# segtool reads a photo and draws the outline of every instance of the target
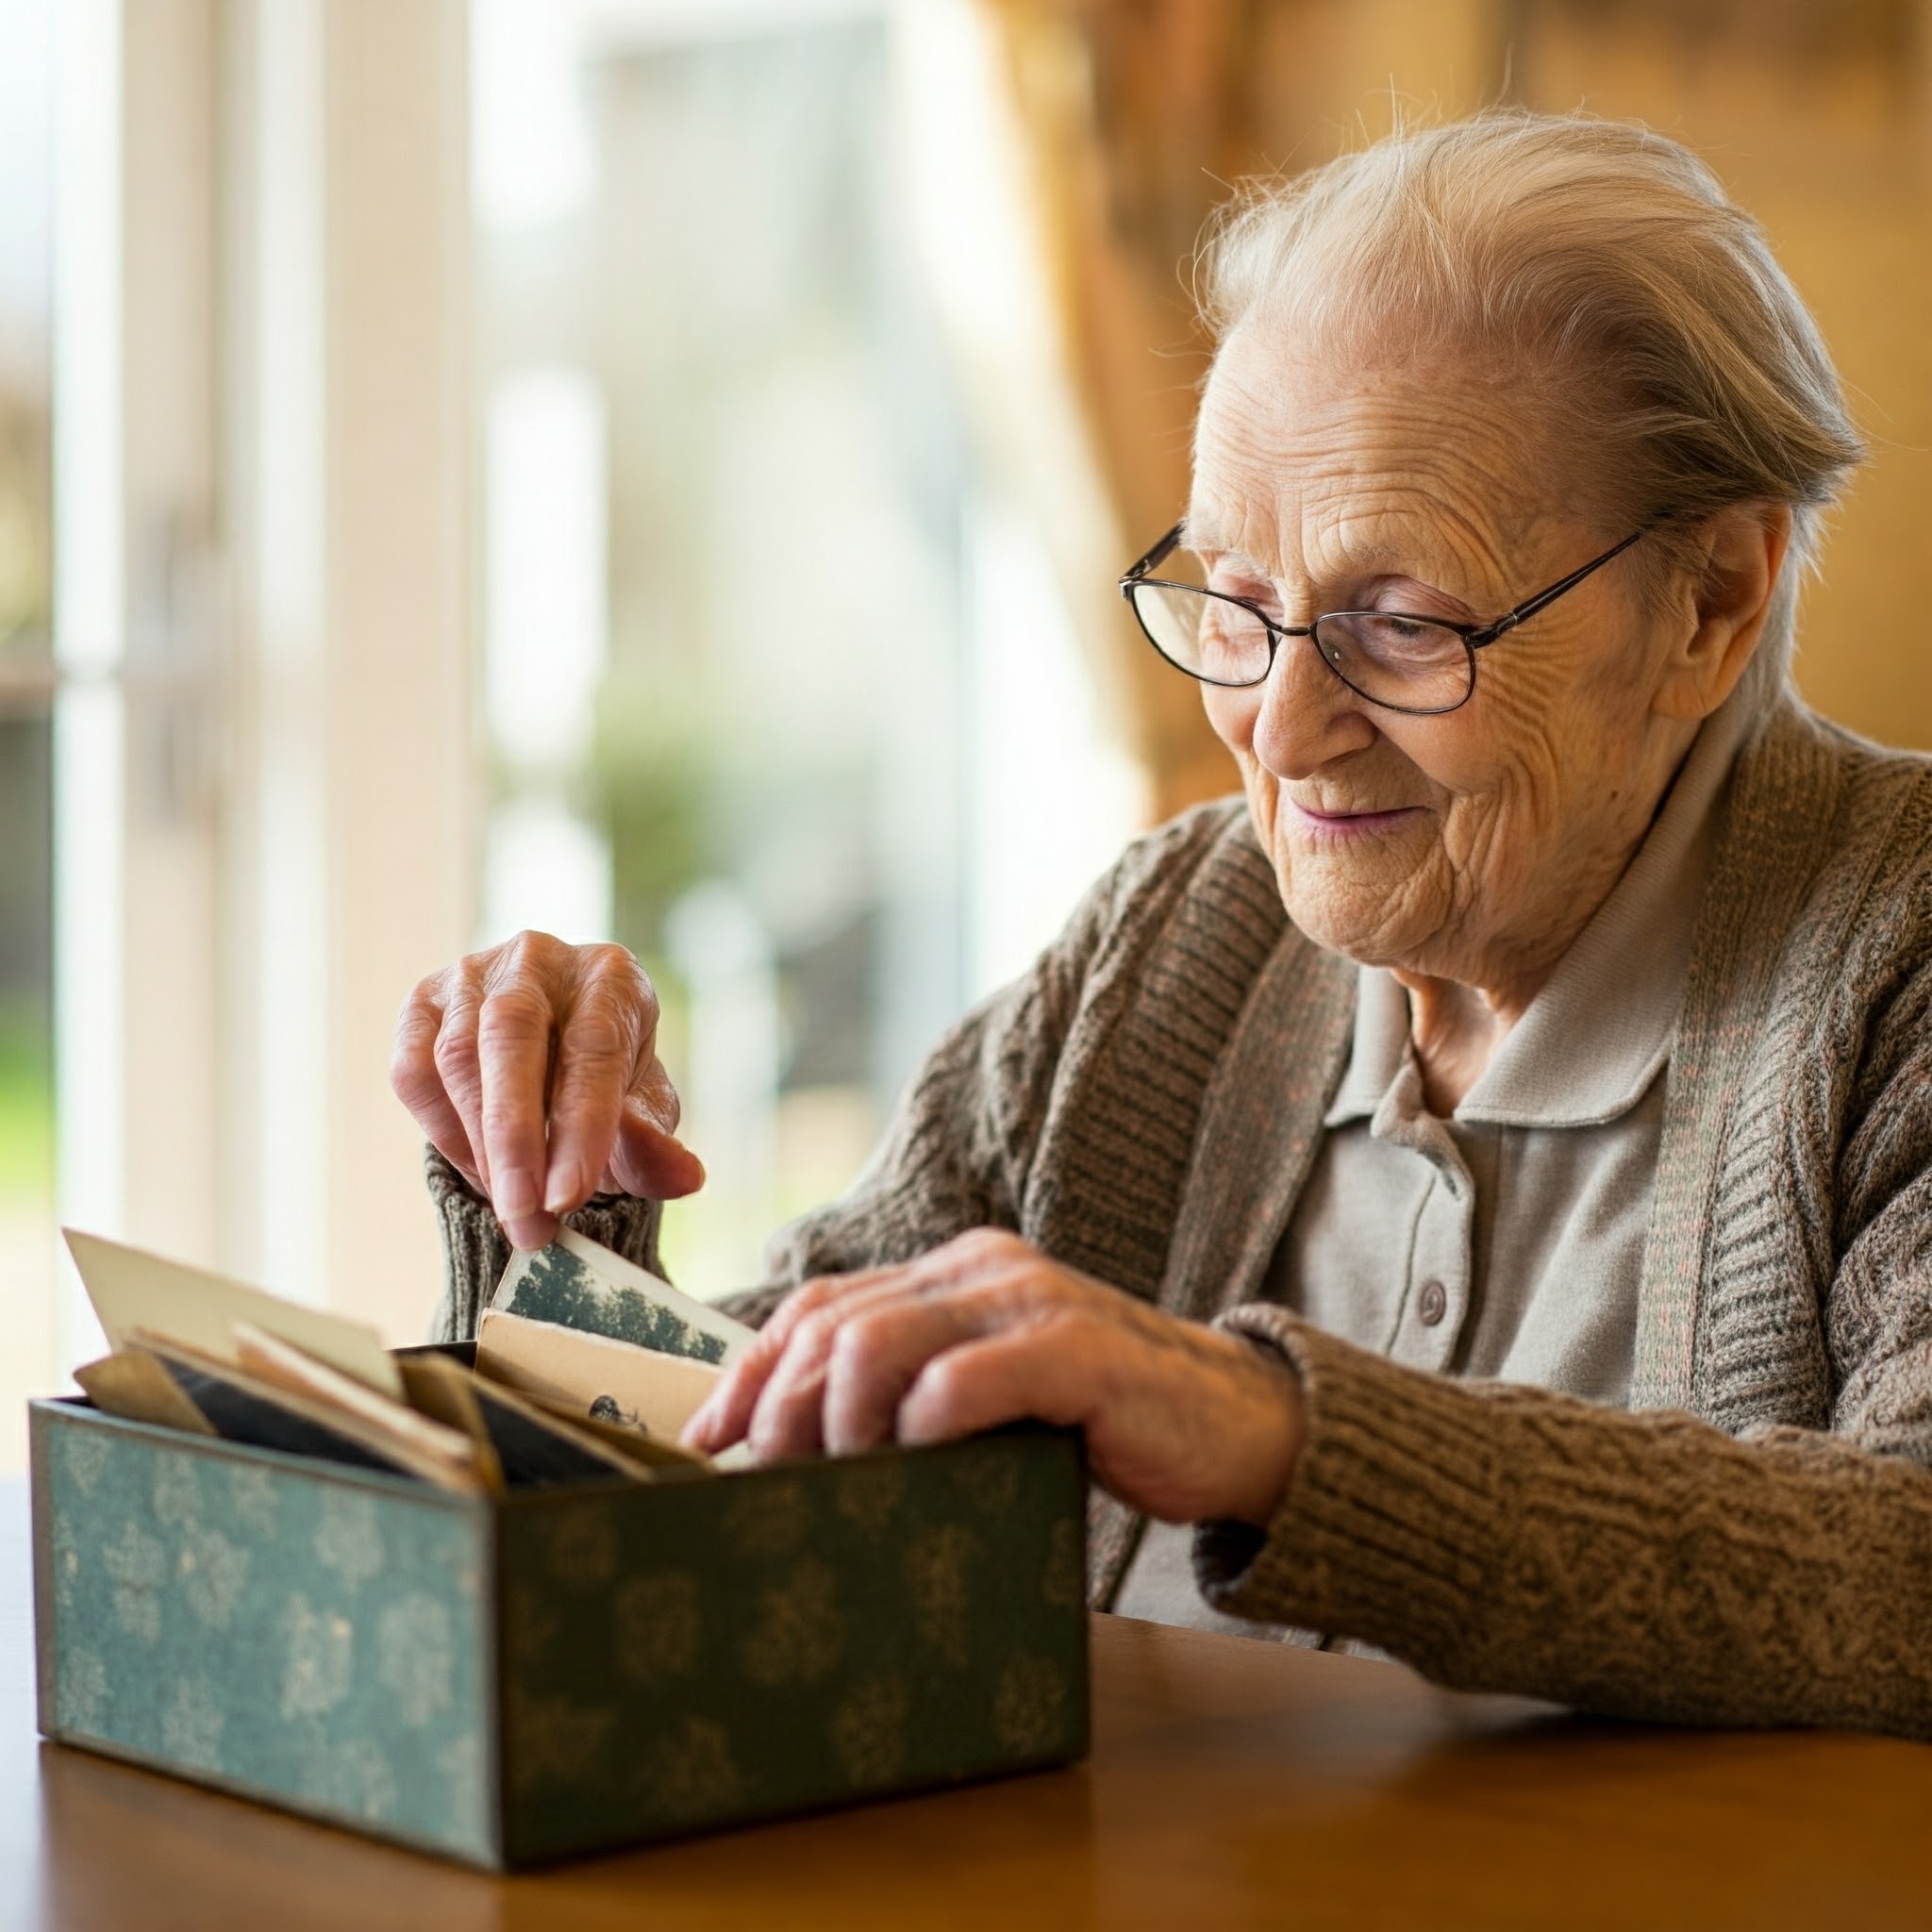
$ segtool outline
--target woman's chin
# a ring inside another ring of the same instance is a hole
[[[1277,883],[1285,908],[1297,928],[1315,943],[1362,963],[1384,964],[1405,958],[1425,941],[1434,922],[1419,916],[1418,868],[1411,854],[1400,861],[1394,853],[1324,846],[1278,849],[1274,856]]]

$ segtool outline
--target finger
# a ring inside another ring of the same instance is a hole
[[[541,991],[523,979],[496,989],[484,997],[477,1019],[477,1056],[480,1077],[482,1127],[493,1206],[512,1241],[520,1248],[541,1247],[554,1237],[556,1222],[541,1205],[546,1162],[545,1114],[553,1025],[551,1004]]]
[[[558,1030],[548,1100],[549,1138],[541,1205],[552,1214],[567,1213],[581,1206],[610,1161],[617,1140],[620,1114],[634,1074],[641,1036],[641,1016],[625,1003],[623,989],[604,977],[586,986]]]
[[[459,966],[445,976],[441,991],[442,1020],[433,1048],[434,1064],[445,1095],[458,1118],[470,1150],[467,1166],[475,1174],[479,1188],[487,1196],[491,1183],[489,1154],[483,1127],[483,1097],[477,1049],[477,1027],[480,995],[478,987]]]
[[[681,1101],[660,1059],[657,1057],[654,1040],[648,1043],[634,1071],[626,1098],[631,1115],[666,1137],[675,1136],[681,1119]]]
[[[818,1277],[805,1283],[789,1294],[687,1423],[680,1439],[688,1445],[713,1454],[745,1439],[758,1400],[799,1324],[843,1294],[898,1273],[892,1269],[854,1275]]]
[[[898,1402],[933,1354],[1015,1318],[1020,1279],[1011,1268],[996,1267],[962,1283],[951,1278],[963,1257],[936,1252],[868,1283],[847,1278],[837,1294],[797,1324],[756,1403],[745,1439],[760,1460],[867,1446],[889,1437]]]
[[[638,1074],[621,1109],[608,1170],[616,1186],[628,1192],[658,1199],[677,1198],[696,1191],[705,1182],[703,1163],[674,1134],[679,1119],[678,1098],[661,1064],[654,1058]]]
[[[1097,1380],[1065,1321],[1051,1321],[1008,1330],[960,1344],[928,1359],[899,1407],[894,1424],[895,1439],[908,1446],[952,1440],[1028,1417],[1058,1425],[1084,1424],[1096,1398]]]
[[[1175,1333],[1158,1339],[1108,1317],[1071,1314],[965,1343],[930,1358],[899,1407],[894,1433],[908,1446],[950,1440],[1025,1418],[1084,1429],[1090,1474],[1094,1481],[1138,1511],[1173,1524],[1226,1519],[1265,1524],[1277,1509],[1301,1451],[1305,1424],[1299,1382],[1292,1372],[1207,1330],[1169,1319]]]
[[[397,1021],[390,1069],[391,1086],[430,1142],[455,1166],[471,1187],[480,1190],[481,1183],[467,1132],[436,1068],[435,1046],[444,1015],[433,992],[434,982],[426,981],[407,1000]]]
[[[1013,1288],[1024,1288],[1026,1274],[1039,1268],[1040,1255],[1028,1244],[996,1229],[974,1229],[908,1262],[840,1276],[820,1277],[803,1285],[783,1301],[754,1343],[736,1362],[687,1424],[682,1438],[689,1445],[715,1454],[749,1436],[752,1420],[764,1391],[797,1325],[834,1304],[847,1311],[901,1294],[934,1295],[958,1290],[976,1280],[999,1280]]]
[[[419,1120],[431,1145],[449,1161],[473,1192],[487,1198],[488,1189],[475,1162],[467,1133],[453,1108],[448,1108],[448,1125],[425,1124]]]
[[[713,1455],[745,1439],[761,1394],[784,1355],[798,1310],[793,1305],[808,1306],[835,1286],[830,1279],[807,1283],[790,1296],[722,1377],[681,1432],[681,1440],[688,1445]]]
[[[994,1329],[1010,1317],[1010,1304],[995,1291],[977,1288],[941,1294],[896,1294],[887,1301],[863,1304],[844,1313],[829,1348],[824,1377],[820,1429],[825,1452],[836,1455],[855,1454],[891,1440],[899,1407],[925,1367],[937,1355]]]
[[[785,1457],[817,1455],[823,1451],[822,1414],[830,1331],[809,1323],[801,1326],[762,1388],[743,1437],[758,1462],[772,1462]]]
[[[655,1200],[679,1199],[699,1191],[707,1182],[707,1171],[701,1158],[687,1144],[645,1123],[639,1123],[627,1108],[620,1118],[617,1146],[599,1184],[604,1189]]]
[[[840,1294],[797,1323],[758,1397],[744,1438],[759,1461],[821,1453],[829,1446],[824,1431],[825,1399],[834,1357],[854,1321],[872,1318],[852,1314],[854,1303],[905,1307],[908,1289],[894,1283],[879,1283],[865,1291]]]

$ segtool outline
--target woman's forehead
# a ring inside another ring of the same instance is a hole
[[[1421,575],[1477,582],[1505,571],[1507,549],[1498,535],[1436,493],[1421,489],[1401,494],[1377,491],[1373,501],[1351,503],[1291,491],[1291,504],[1274,496],[1204,498],[1198,491],[1183,522],[1182,541],[1190,549],[1274,579],[1343,569],[1361,575]]]
[[[1209,376],[1197,426],[1193,488],[1184,536],[1191,547],[1243,555],[1257,565],[1274,567],[1307,558],[1309,549],[1345,552],[1352,565],[1402,564],[1433,559],[1472,564],[1515,548],[1526,522],[1539,520],[1536,449],[1542,439],[1490,375],[1439,357],[1425,362],[1320,355],[1242,329],[1230,336]]]

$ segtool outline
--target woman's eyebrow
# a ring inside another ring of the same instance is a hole
[[[1219,554],[1229,549],[1227,541],[1228,526],[1221,521],[1216,512],[1210,508],[1197,513],[1191,509],[1185,511],[1181,520],[1179,540],[1182,546],[1197,552],[1211,551]]]
[[[1239,550],[1216,549],[1210,549],[1218,564],[1251,575],[1264,581],[1272,583],[1275,580],[1275,574],[1260,561]]]
[[[1209,555],[1250,569],[1272,579],[1278,574],[1273,566],[1241,547],[1233,531],[1210,512],[1184,518],[1180,526],[1179,544],[1198,555]],[[1404,558],[1413,556],[1409,550],[1399,553],[1385,543],[1373,543],[1348,560],[1351,572],[1399,575]]]
[[[1224,532],[1210,520],[1204,518],[1198,523],[1191,518],[1183,520],[1179,541],[1181,547],[1199,557],[1212,556],[1219,561],[1249,571],[1265,580],[1273,581],[1274,574],[1247,553],[1230,545],[1224,540]]]
[[[1345,575],[1357,580],[1403,578],[1468,608],[1465,598],[1445,580],[1455,573],[1442,570],[1446,558],[1424,555],[1427,545],[1392,546],[1374,542],[1351,558]],[[1271,585],[1278,581],[1278,574],[1265,562],[1224,541],[1225,532],[1208,516],[1197,523],[1184,520],[1180,544],[1199,557],[1212,557],[1217,566],[1251,575]]]

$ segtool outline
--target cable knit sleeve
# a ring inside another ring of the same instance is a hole
[[[1263,1533],[1212,1524],[1196,1533],[1197,1575],[1209,1601],[1229,1613],[1362,1637],[1455,1688],[1515,1690],[1605,1713],[1705,1724],[1849,1725],[1932,1738],[1932,964],[1908,969],[1922,935],[1885,934],[1895,967],[1886,998],[1847,1029],[1828,998],[1818,1005],[1821,1040],[1858,1039],[1858,1055],[1827,1046],[1807,1057],[1820,1098],[1794,1095],[1784,1138],[1797,1179],[1771,1187],[1794,1225],[1817,1225],[1811,1204],[1830,1203],[1819,1295],[1832,1395],[1828,1429],[1749,1420],[1727,1429],[1674,1410],[1615,1411],[1532,1388],[1450,1381],[1387,1362],[1264,1305],[1230,1309],[1222,1324],[1280,1353],[1299,1373],[1308,1410],[1307,1444],[1281,1508]],[[1763,1291],[1769,1274],[1721,1226],[1718,1246]]]
[[[1278,1307],[1232,1309],[1222,1324],[1276,1350],[1299,1372],[1308,1412],[1307,1443],[1282,1505],[1263,1532],[1213,1524],[1196,1531],[1196,1573],[1208,1600],[1229,1614],[1343,1633],[1376,1644],[1448,1687],[1526,1693],[1604,1714],[1700,1724],[1848,1725],[1932,1737],[1932,1478],[1920,1465],[1821,1431],[1780,1429],[1740,1441],[1682,1412],[1620,1412],[1535,1389],[1453,1381],[1393,1364],[1314,1329]]]
[[[425,1147],[425,1178],[438,1221],[444,1260],[443,1291],[433,1318],[429,1339],[433,1341],[468,1341],[474,1337],[481,1314],[508,1265],[511,1246],[490,1204],[471,1189],[458,1170],[433,1147]],[[621,1195],[599,1194],[564,1220],[569,1226],[655,1274],[663,1274],[657,1249],[662,1204]]]

